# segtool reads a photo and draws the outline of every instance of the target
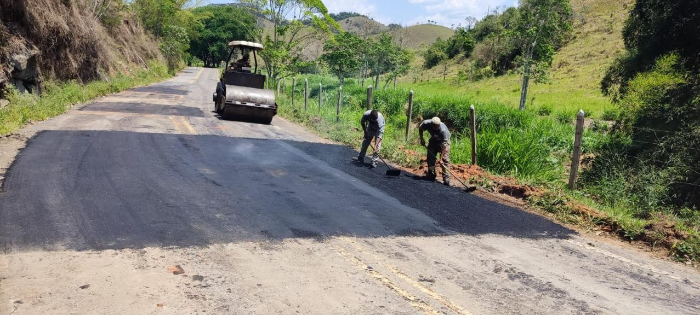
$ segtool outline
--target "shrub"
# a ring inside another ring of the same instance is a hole
[[[545,105],[538,107],[537,112],[537,114],[540,116],[549,116],[551,115],[553,111],[552,107],[547,105]]]
[[[618,121],[620,118],[620,110],[617,108],[608,108],[610,109],[605,109],[602,114],[601,119],[605,120],[606,121]]]

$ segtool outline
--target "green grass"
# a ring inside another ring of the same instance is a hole
[[[618,108],[598,90],[583,89],[569,86],[553,81],[552,84],[533,84],[530,88],[527,99],[526,108],[539,108],[544,107],[551,108],[551,112],[571,112],[583,109],[589,117],[601,118],[604,112]],[[434,80],[430,82],[404,83],[398,84],[404,88],[409,88],[426,93],[458,93],[465,96],[478,103],[496,103],[515,108],[519,107],[521,76],[513,74],[500,77],[486,79],[476,82],[469,82],[457,84],[448,78],[448,81]]]
[[[373,107],[383,113],[388,121],[384,142],[384,154],[391,159],[412,167],[418,166],[419,158],[406,153],[412,151],[425,152],[419,145],[417,127],[421,119],[439,115],[453,131],[452,159],[454,163],[463,164],[471,161],[471,150],[469,130],[469,106],[474,104],[476,109],[477,131],[477,154],[480,166],[495,174],[512,176],[527,182],[562,182],[565,178],[564,165],[568,162],[573,143],[573,121],[577,112],[569,112],[566,120],[540,115],[540,111],[535,109],[523,111],[494,102],[478,102],[467,96],[433,92],[428,94],[417,88],[414,99],[412,131],[405,142],[406,114],[409,90],[400,88],[374,91]],[[303,79],[298,80],[295,101],[292,107],[289,90],[280,97],[280,112],[284,116],[307,125],[333,140],[357,147],[362,136],[359,127],[359,121],[365,109],[366,89],[351,82],[344,87],[341,121],[336,124],[337,81],[329,77],[309,76],[310,97],[308,113],[303,110]],[[591,146],[597,143],[602,134],[587,131],[584,138],[584,151],[589,151]],[[318,82],[324,84],[324,98],[322,109],[318,110]]]
[[[531,84],[527,99],[527,107],[534,108],[545,106],[551,107],[554,112],[570,112],[582,109],[592,118],[603,118],[603,113],[617,108],[601,91],[600,82],[608,68],[618,54],[625,50],[621,32],[629,10],[634,2],[633,0],[570,0],[575,14],[573,33],[569,42],[556,53],[549,73],[550,84]],[[459,73],[468,72],[471,60],[458,57],[447,62],[447,78],[443,83],[443,63],[431,69],[422,68],[423,61],[420,57],[415,60],[412,72],[399,80],[402,86],[420,90],[424,93],[457,93],[470,97],[474,102],[485,103],[494,102],[514,107],[518,107],[520,98],[521,77],[517,72],[497,77],[488,78],[478,81],[458,81]]]
[[[82,103],[107,94],[119,92],[137,86],[153,83],[169,76],[166,66],[156,62],[149,62],[149,70],[141,70],[131,75],[118,75],[108,80],[95,81],[87,84],[80,84],[73,81],[61,83],[53,82],[47,82],[43,93],[41,97],[30,94],[22,94],[13,89],[7,91],[9,105],[0,110],[0,135],[7,135],[20,128],[27,123],[41,121],[61,114],[67,111],[71,105]]]

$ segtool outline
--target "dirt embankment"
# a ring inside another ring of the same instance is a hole
[[[113,4],[99,8],[94,0],[0,0],[0,98],[2,98],[2,87],[11,84],[21,91],[41,93],[42,82],[49,80],[73,80],[84,82],[106,77],[120,72],[127,73],[133,69],[147,67],[146,60],[161,58],[157,42],[146,33],[131,13],[113,2],[97,2]]]

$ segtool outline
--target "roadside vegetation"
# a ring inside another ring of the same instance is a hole
[[[515,104],[468,93],[455,93],[455,82],[427,83],[411,82],[416,70],[410,56],[406,72],[399,74],[399,84],[393,89],[391,70],[370,68],[365,76],[362,59],[353,61],[351,56],[363,56],[358,52],[338,58],[348,62],[341,64],[333,63],[344,51],[338,48],[377,44],[377,40],[358,38],[341,32],[328,42],[320,65],[313,71],[320,74],[297,77],[294,106],[291,106],[290,80],[284,81],[285,91],[280,97],[281,115],[306,125],[332,140],[358,147],[362,137],[358,122],[365,108],[367,85],[375,85],[373,107],[384,113],[388,123],[383,152],[389,159],[415,172],[422,173],[421,162],[424,152],[419,146],[415,129],[421,119],[440,115],[454,133],[452,158],[459,175],[485,189],[524,199],[529,205],[564,222],[668,250],[675,259],[690,262],[700,260],[700,218],[697,188],[700,184],[697,176],[698,118],[695,82],[697,51],[681,39],[690,37],[693,30],[690,15],[674,26],[658,21],[675,21],[670,16],[652,23],[643,17],[656,9],[655,4],[640,2],[634,6],[624,32],[625,47],[630,51],[606,65],[610,67],[603,83],[607,96],[597,93],[598,101],[585,104],[574,102],[578,96],[590,100],[585,89],[571,89],[568,96],[552,99],[564,104],[553,106],[530,97],[524,110],[518,110],[518,101],[522,91],[526,50],[516,48],[501,56],[510,56],[507,63],[501,57],[490,59],[489,67],[497,64],[484,82],[510,76],[513,83],[511,92],[518,95]],[[472,26],[458,30],[453,38],[435,44],[422,55],[424,62],[434,62],[432,75],[439,78],[445,62],[473,73],[475,60],[459,63],[454,60],[465,57],[484,41],[469,37],[484,21],[475,21]],[[579,191],[566,188],[574,135],[573,122],[579,107],[593,113],[593,119],[587,119],[583,142],[583,159]],[[548,48],[555,51],[539,60],[533,55],[532,75],[547,79],[559,51],[566,51],[568,40],[563,36]],[[473,104],[477,111],[477,155],[480,168],[468,167],[471,157],[468,107]],[[656,41],[641,29],[662,36],[664,28],[687,30],[673,45],[653,45]],[[409,89],[415,90],[412,131],[405,142],[406,114]],[[694,11],[682,3],[662,5],[660,16]],[[336,122],[337,89],[343,80],[343,104],[339,122]],[[304,78],[309,80],[310,92],[308,112],[304,110]],[[319,82],[323,87],[322,106],[318,107]],[[513,19],[523,13],[510,11]],[[440,51],[446,55],[431,61]],[[600,74],[593,85],[600,87]],[[487,17],[486,24],[496,19]]]
[[[527,107],[546,107],[556,111],[577,111],[583,108],[588,117],[612,121],[618,107],[612,103],[610,98],[601,93],[600,83],[608,67],[623,49],[622,28],[634,1],[630,0],[571,0],[572,14],[572,28],[566,44],[555,52],[551,65],[546,72],[546,80],[532,83],[528,91]],[[415,87],[438,91],[449,91],[467,95],[478,101],[487,102],[493,101],[510,106],[519,106],[522,82],[522,72],[517,63],[511,64],[513,68],[497,73],[490,68],[474,68],[484,56],[481,52],[489,52],[488,56],[498,51],[490,51],[490,41],[480,41],[470,56],[459,54],[430,68],[425,68],[425,59],[421,54],[413,64],[409,75],[400,78],[399,82]],[[491,14],[491,24],[499,20],[502,24],[506,19],[506,10],[497,7]],[[475,29],[474,22],[471,18],[459,27]],[[448,41],[449,37],[443,37],[444,41]]]

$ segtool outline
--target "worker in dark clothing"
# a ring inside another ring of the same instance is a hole
[[[436,180],[436,173],[435,166],[437,158],[437,154],[440,153],[441,157],[441,166],[442,170],[443,184],[450,186],[449,167],[450,161],[449,157],[450,153],[450,139],[451,135],[447,127],[437,116],[433,118],[422,122],[419,127],[420,142],[422,146],[425,146],[425,142],[423,134],[427,130],[431,136],[428,143],[427,150],[428,173],[426,177],[430,180]]]
[[[250,72],[250,67],[249,56],[250,55],[246,54],[240,59],[232,64],[232,68],[237,71],[242,72]]]
[[[382,141],[385,128],[385,121],[382,114],[375,110],[367,110],[362,117],[360,123],[364,132],[364,138],[358,160],[359,162],[364,163],[366,152],[372,141],[376,139],[375,144],[375,151],[372,157],[372,167],[376,167],[379,159],[379,153],[381,149]]]

